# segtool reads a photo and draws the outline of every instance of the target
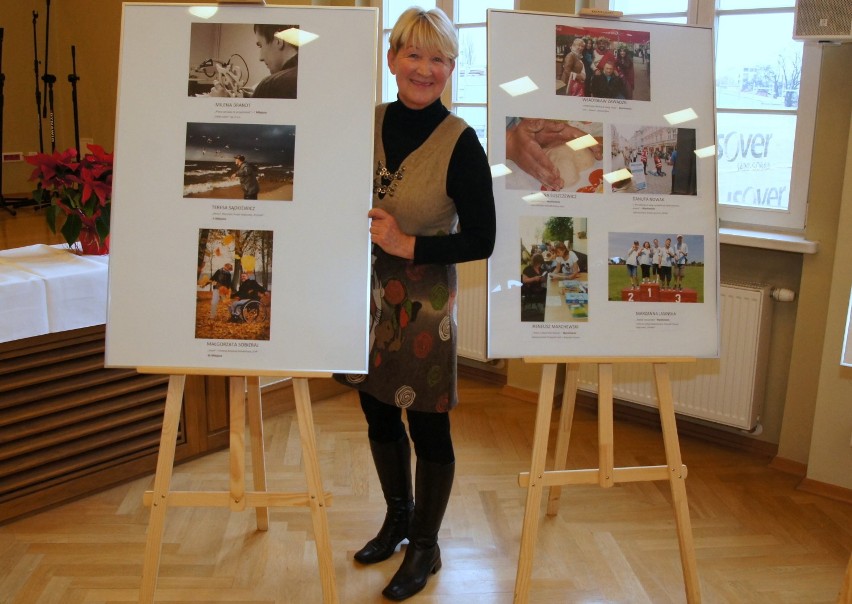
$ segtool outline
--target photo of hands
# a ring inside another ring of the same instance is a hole
[[[603,193],[603,123],[541,118],[508,117],[506,129],[506,165],[512,171],[506,178],[506,188],[516,190],[567,191],[585,193]]]

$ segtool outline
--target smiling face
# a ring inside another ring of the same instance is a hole
[[[440,97],[455,66],[455,62],[437,51],[424,49],[413,46],[405,46],[397,52],[389,49],[387,58],[390,71],[396,77],[399,99],[407,107],[411,109],[422,109],[430,105]]]

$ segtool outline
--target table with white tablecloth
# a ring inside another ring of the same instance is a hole
[[[24,247],[0,251],[0,342],[4,342],[58,332],[105,324],[106,314],[108,271],[108,256],[81,256],[66,247],[38,244]]]

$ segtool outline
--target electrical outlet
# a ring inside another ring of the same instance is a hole
[[[13,162],[19,162],[23,161],[24,156],[23,152],[2,152],[2,163]]]

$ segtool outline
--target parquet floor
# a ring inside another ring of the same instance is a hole
[[[681,450],[689,471],[687,487],[704,603],[836,603],[852,545],[852,506],[794,490],[798,479],[767,467],[768,458],[681,437]],[[535,406],[502,396],[498,385],[464,379],[461,385],[461,405],[451,414],[457,455],[457,478],[440,539],[445,566],[411,602],[438,604],[506,604],[512,602],[525,494],[517,485],[517,472],[529,470]],[[532,603],[661,603],[685,601],[676,534],[667,483],[621,484],[605,490],[593,485],[564,487],[560,515],[549,518],[542,513],[530,598]],[[151,486],[151,476],[0,528],[0,600],[3,604],[96,603],[137,601],[149,510],[141,505],[142,492]],[[168,511],[157,594],[158,603],[216,602],[305,604],[323,601],[309,513],[305,508],[271,508],[269,531],[256,532],[253,511],[234,513],[218,508],[173,508]],[[354,394],[347,393],[313,405],[324,486],[334,497],[328,512],[337,586],[342,604],[382,603],[380,592],[402,559],[400,553],[378,565],[364,567],[354,564],[351,554],[373,535],[383,516],[380,489],[370,462],[364,422]],[[265,422],[268,479],[270,490],[305,491],[295,413],[284,413]],[[654,428],[615,421],[616,466],[665,464],[661,436]],[[172,489],[227,489],[227,451],[176,467]],[[573,467],[596,467],[596,417],[582,407],[576,413],[568,463]]]

